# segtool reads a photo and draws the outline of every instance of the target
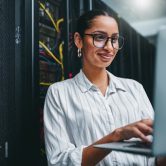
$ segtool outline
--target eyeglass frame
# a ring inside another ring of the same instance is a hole
[[[118,37],[122,38],[123,39],[123,43],[121,47],[119,49],[115,48],[114,47],[112,42],[112,38],[114,37],[110,36],[112,37],[107,37],[107,38],[104,45],[101,47],[97,47],[94,43],[94,39],[96,35],[102,35],[100,34],[96,34],[90,33],[92,34],[83,34],[86,35],[91,36],[93,39],[93,45],[97,48],[104,48],[109,40],[111,39],[111,44],[113,48],[117,50],[121,50],[123,48],[124,42],[124,37],[120,35]]]

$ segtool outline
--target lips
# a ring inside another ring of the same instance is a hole
[[[101,59],[105,61],[108,61],[113,58],[113,55],[109,53],[99,53],[96,55],[100,56]]]

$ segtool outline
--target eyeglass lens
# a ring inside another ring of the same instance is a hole
[[[113,47],[113,48],[118,50],[122,48],[124,43],[124,38],[122,36],[118,36],[108,37],[104,35],[99,34],[95,34],[93,38],[94,42],[93,40],[94,46],[95,46],[99,48],[105,47],[104,46],[108,43],[106,42],[110,41]]]

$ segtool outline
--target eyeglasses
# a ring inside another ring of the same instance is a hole
[[[85,34],[83,35],[88,35],[92,37],[93,39],[93,45],[98,48],[104,48],[108,41],[110,40],[113,48],[117,50],[123,49],[122,48],[124,44],[124,37],[117,35],[109,37],[105,34]]]

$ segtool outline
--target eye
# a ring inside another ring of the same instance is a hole
[[[107,36],[102,34],[94,34],[94,37],[95,41],[105,41],[107,38]]]
[[[118,41],[118,37],[114,36],[116,37],[112,37],[111,39],[112,43],[117,43]]]

